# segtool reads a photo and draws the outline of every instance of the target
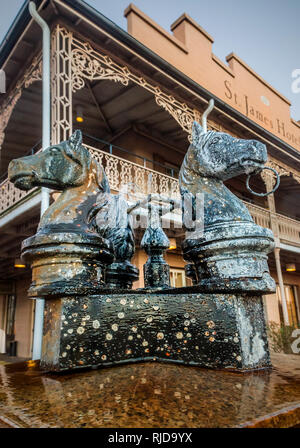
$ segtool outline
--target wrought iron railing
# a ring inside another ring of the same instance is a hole
[[[0,216],[8,211],[12,207],[22,200],[23,198],[32,193],[32,191],[30,192],[23,191],[18,189],[9,181],[7,172],[0,177]],[[41,150],[41,139],[36,144],[25,153],[24,156],[33,155]]]
[[[174,197],[179,197],[179,189],[178,180],[174,177],[170,176],[140,165],[104,151],[96,149],[90,146],[86,145],[92,155],[104,168],[108,178],[110,186],[113,191],[120,191],[121,187],[127,185],[135,191],[146,194],[150,193],[157,193]]]
[[[157,193],[175,198],[179,198],[179,188],[178,179],[169,175],[164,174],[157,171],[117,156],[109,152],[98,149],[88,145],[85,145],[93,156],[105,169],[112,191],[117,192],[126,185],[133,191],[147,194],[150,193]],[[18,204],[22,200],[33,191],[25,192],[15,188],[13,184],[7,179],[0,184],[0,217]],[[276,214],[278,222],[280,239],[285,242],[300,245],[300,221],[285,216],[280,214]],[[268,210],[256,205],[243,201],[248,208],[255,222],[264,227],[271,228],[271,223],[270,214]]]

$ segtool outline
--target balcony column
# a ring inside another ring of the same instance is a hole
[[[285,325],[289,325],[289,319],[286,300],[284,286],[282,275],[281,265],[280,258],[280,249],[279,247],[275,247],[274,251],[276,266],[277,273],[279,284],[281,296],[282,307],[284,322]]]
[[[271,229],[273,232],[275,238],[275,242],[276,246],[279,246],[280,242],[279,237],[279,227],[276,212],[274,193],[271,194],[267,196],[269,214],[270,216],[270,221]],[[261,173],[261,176],[264,182],[266,189],[266,191],[270,191],[274,188],[276,181],[276,179],[274,173],[268,170],[269,171],[265,170]]]
[[[268,203],[268,207],[270,218],[270,227],[273,232],[275,241],[275,245],[274,254],[275,258],[276,268],[280,291],[281,297],[284,324],[289,326],[289,320],[285,292],[283,279],[280,258],[280,249],[279,226],[276,211],[274,193],[267,196]],[[275,184],[276,180],[274,173],[266,170],[264,170],[261,175],[266,187],[266,190],[269,191],[273,189]]]
[[[51,69],[52,99],[52,112],[51,116],[52,120],[52,144],[56,144],[69,138],[73,132],[72,125],[72,33],[59,25],[57,25],[52,34],[52,64]]]

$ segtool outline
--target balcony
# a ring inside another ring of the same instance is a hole
[[[129,190],[133,192],[147,194],[151,192],[160,194],[176,198],[180,197],[178,180],[175,176],[178,174],[171,168],[166,167],[157,163],[156,165],[157,169],[151,169],[146,165],[154,162],[131,153],[136,159],[140,159],[142,163],[136,163],[113,154],[113,149],[117,149],[121,151],[128,152],[123,149],[112,145],[108,145],[109,151],[85,145],[93,156],[104,168],[108,178],[112,192],[119,192],[121,188],[127,185]],[[39,189],[34,189],[28,192],[26,192],[16,189],[12,183],[6,178],[0,185],[0,223],[2,217],[18,206],[29,198],[38,193]],[[276,214],[279,227],[279,235],[281,242],[298,246],[300,247],[300,221],[285,216],[280,214]],[[260,226],[270,228],[271,224],[270,214],[268,210],[256,205],[245,202],[255,222]],[[157,171],[170,170],[170,175]]]

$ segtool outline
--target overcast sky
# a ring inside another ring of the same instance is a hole
[[[292,78],[291,74],[294,69],[300,69],[300,0],[176,0],[135,0],[134,3],[143,11],[168,31],[171,25],[183,12],[187,13],[203,27],[214,39],[213,52],[224,61],[226,56],[233,51],[238,55],[259,74],[292,102],[291,114],[294,119],[300,120],[300,94],[293,93],[291,89]],[[131,0],[88,0],[87,2],[121,27],[126,29],[126,20],[123,16],[124,9],[128,6]],[[0,31],[0,40],[1,42],[24,0],[1,0]]]

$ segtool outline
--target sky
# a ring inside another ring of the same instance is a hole
[[[300,67],[300,0],[136,0],[132,2],[166,30],[170,31],[170,26],[184,11],[195,20],[214,38],[213,51],[217,56],[225,62],[225,57],[233,51],[270,84],[292,102],[291,115],[295,120],[300,120],[300,93],[292,92],[292,72]],[[121,27],[126,30],[127,23],[123,13],[131,0],[85,0],[92,6]],[[1,9],[0,22],[0,40],[1,42],[18,11],[23,4],[23,0],[0,0]]]

